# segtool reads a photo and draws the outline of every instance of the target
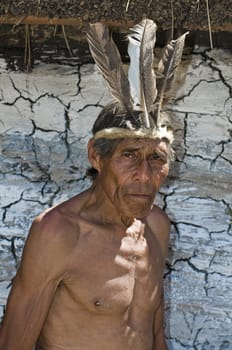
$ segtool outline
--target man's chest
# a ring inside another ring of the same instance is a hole
[[[66,297],[71,296],[72,300],[93,311],[100,312],[123,312],[134,303],[143,307],[149,308],[155,306],[160,290],[160,283],[162,276],[163,262],[158,249],[153,242],[143,238],[139,240],[127,236],[117,241],[108,239],[96,240],[90,237],[80,242],[75,257],[73,257],[69,273],[66,278],[62,283],[63,293],[66,293]]]

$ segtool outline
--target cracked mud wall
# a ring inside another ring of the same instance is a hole
[[[231,70],[232,66],[231,53],[221,50],[208,52],[200,49],[188,56],[184,56],[176,84],[177,89],[172,102],[166,109],[171,117],[175,132],[176,161],[172,165],[169,178],[161,190],[156,202],[165,209],[172,222],[172,229],[169,253],[165,273],[166,319],[166,333],[170,349],[177,350],[187,349],[208,350],[232,350],[232,197],[231,193],[232,181],[232,79]],[[86,148],[91,126],[101,107],[111,100],[94,65],[90,64],[81,65],[74,60],[68,61],[62,60],[61,64],[48,64],[38,61],[32,73],[27,73],[8,71],[4,60],[0,58],[0,258],[0,317],[2,316],[11,281],[20,261],[23,245],[33,218],[46,208],[70,197],[88,187],[89,183],[85,176],[85,172],[88,165]]]

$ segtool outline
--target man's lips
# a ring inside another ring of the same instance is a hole
[[[128,198],[128,200],[133,200],[149,201],[153,201],[156,194],[156,189],[153,187],[149,185],[139,186],[134,186],[132,185],[127,188],[125,188],[124,196],[125,194]]]
[[[137,196],[143,196],[147,197],[151,196],[150,192],[149,194],[145,193],[131,193],[128,195]]]
[[[128,193],[128,196],[134,198],[146,200],[150,199],[152,197],[151,194],[143,193]]]

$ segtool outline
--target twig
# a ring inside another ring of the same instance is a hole
[[[67,48],[71,57],[73,57],[73,55],[70,47],[68,41],[66,34],[64,25],[60,25],[62,26],[62,30],[66,45]]]
[[[28,41],[27,39],[28,45],[28,56],[27,67],[27,71],[31,70],[31,45],[30,30],[30,25],[27,25],[27,31]]]
[[[24,61],[24,65],[27,66],[27,70],[28,72],[31,68],[31,51],[30,28],[29,24],[26,24],[25,29],[25,46]]]
[[[24,1],[20,1],[17,5],[17,7],[22,6],[20,5],[24,4]]]
[[[19,25],[26,19],[27,15],[24,16],[23,16],[15,23],[14,27],[18,26]]]
[[[130,0],[128,0],[127,3],[126,8],[126,12],[128,12],[129,4],[130,4]]]
[[[28,42],[28,34],[27,36],[28,25],[26,25],[25,28],[25,43],[24,58],[24,65],[26,65],[27,61],[27,56]]]
[[[54,27],[53,37],[57,36],[56,35],[57,29],[57,23]]]
[[[174,11],[173,4],[173,0],[171,0],[171,14],[172,18],[171,27],[171,38],[173,41],[174,35]]]
[[[207,13],[208,21],[209,36],[210,44],[210,48],[213,49],[212,35],[211,24],[210,17],[209,4],[208,0],[206,0]]]

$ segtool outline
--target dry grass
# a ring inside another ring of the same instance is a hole
[[[28,73],[31,70],[32,62],[31,43],[30,30],[30,25],[26,24],[25,29],[25,43],[24,60],[24,64],[27,69]]]
[[[208,21],[208,26],[209,36],[210,44],[210,48],[213,49],[212,33],[211,22],[210,17],[209,2],[210,1],[206,0],[207,15]]]

